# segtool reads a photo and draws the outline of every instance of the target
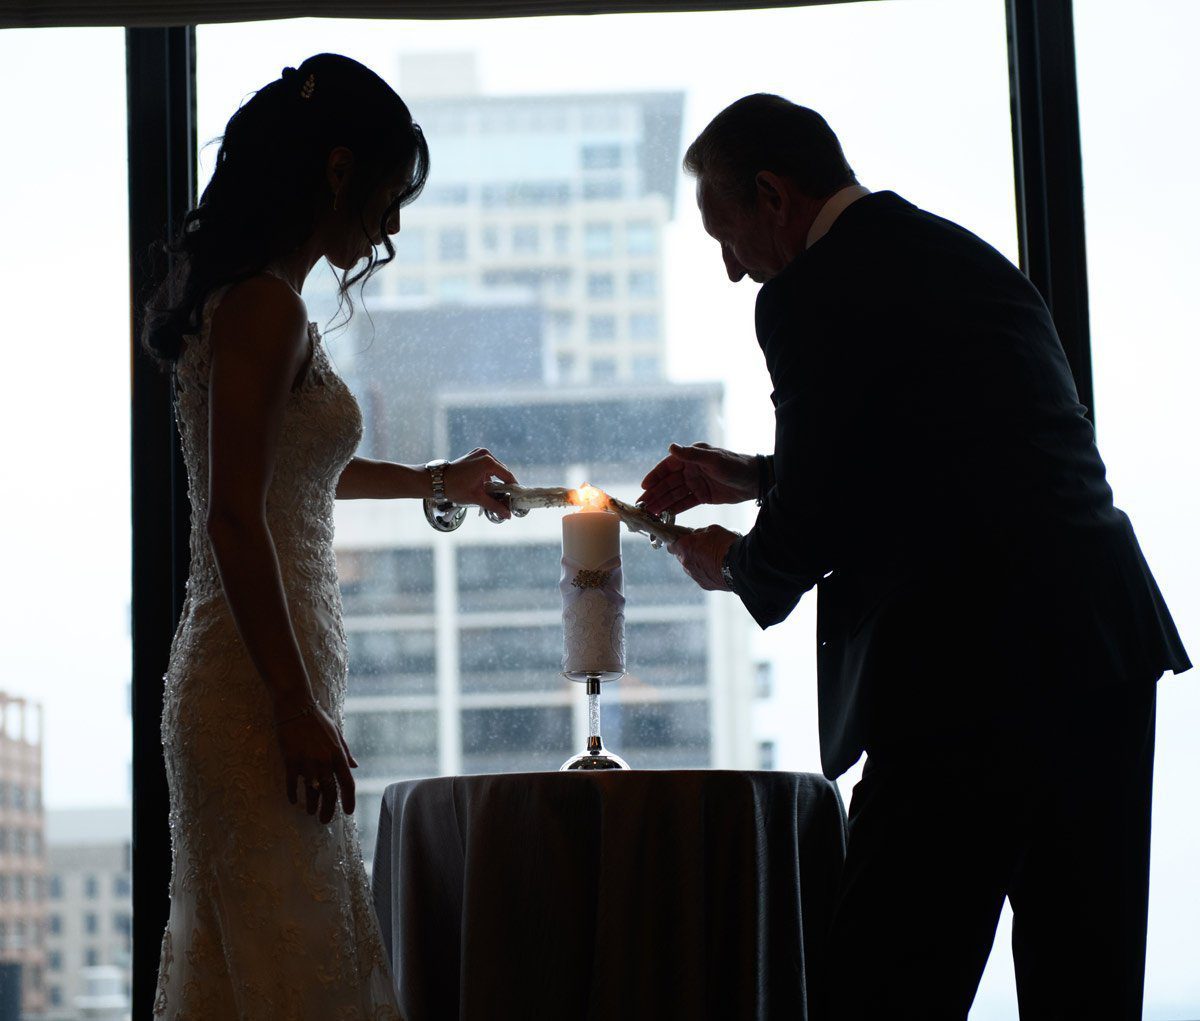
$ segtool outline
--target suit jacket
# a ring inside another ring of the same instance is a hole
[[[785,619],[806,590],[818,586],[818,700],[823,769],[834,778],[860,756],[942,739],[1003,716],[1039,693],[1081,694],[1096,684],[1152,683],[1167,669],[1179,672],[1191,665],[1126,515],[1115,507],[1099,453],[1048,309],[1028,279],[999,253],[965,229],[886,192],[865,196],[845,210],[826,235],[759,290],[755,326],[773,383],[776,415],[774,482],[753,528],[730,553],[735,590],[762,628]]]

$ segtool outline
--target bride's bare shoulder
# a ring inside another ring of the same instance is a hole
[[[214,347],[229,346],[246,351],[253,350],[267,356],[292,356],[305,352],[308,345],[308,325],[307,310],[301,297],[284,281],[270,274],[262,273],[230,285],[212,314],[212,342]]]

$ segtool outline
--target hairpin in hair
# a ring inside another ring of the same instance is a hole
[[[300,89],[300,94],[301,98],[306,100],[311,98],[315,89],[315,75],[311,72],[307,77]]]

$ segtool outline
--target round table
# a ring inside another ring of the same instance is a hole
[[[383,797],[373,873],[375,903],[407,1021],[456,1018],[466,1021],[697,1019],[808,1019],[820,998],[818,961],[831,918],[846,841],[845,813],[836,786],[820,775],[768,772],[631,770],[619,772],[538,773],[434,778],[391,784]]]

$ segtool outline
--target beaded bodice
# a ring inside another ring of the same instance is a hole
[[[330,363],[315,324],[308,325],[313,354],[301,382],[293,388],[288,401],[267,500],[267,520],[275,547],[293,623],[304,654],[324,661],[310,665],[314,687],[331,685],[331,701],[339,704],[343,693],[334,681],[345,677],[345,648],[333,545],[333,509],[337,481],[362,437],[362,418],[356,401]],[[186,339],[176,370],[176,412],[187,475],[191,510],[190,565],[185,612],[177,642],[186,640],[188,626],[214,625],[223,630],[232,625],[205,526],[208,510],[208,432],[209,416],[208,385],[211,363],[209,332],[213,312],[224,290],[214,292],[204,306],[201,332]]]

